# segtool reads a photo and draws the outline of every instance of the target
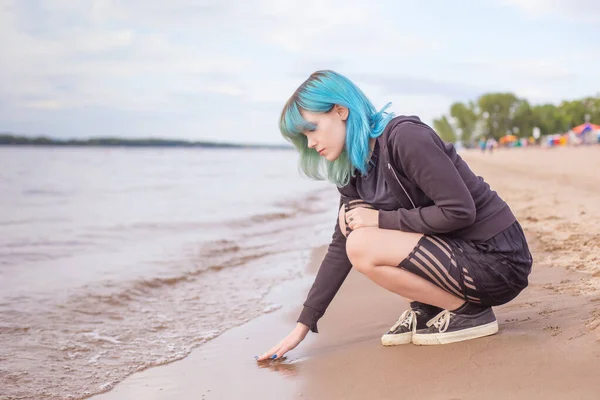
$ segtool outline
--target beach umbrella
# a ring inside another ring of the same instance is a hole
[[[502,144],[506,143],[513,142],[517,141],[519,139],[514,135],[511,134],[503,136],[498,141]]]
[[[572,128],[572,129],[575,133],[580,134],[583,132],[598,130],[600,130],[600,125],[598,125],[590,123],[585,123]]]

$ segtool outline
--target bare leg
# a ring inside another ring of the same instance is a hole
[[[374,228],[359,228],[350,234],[347,240],[346,249],[349,258],[355,268],[381,287],[404,297],[445,309],[453,310],[464,304],[464,300],[450,293],[430,282],[416,275],[397,267],[412,251],[422,236],[420,234]],[[339,215],[340,228],[345,232],[344,208],[341,208]]]

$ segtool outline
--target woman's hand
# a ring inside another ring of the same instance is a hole
[[[346,222],[350,228],[350,229],[355,230],[364,227],[379,227],[379,212],[376,210],[360,207],[358,207],[349,211],[345,213]]]
[[[309,330],[307,326],[301,323],[297,323],[296,327],[289,335],[276,345],[267,352],[262,354],[261,356],[257,358],[257,361],[263,361],[269,359],[276,359],[280,358],[289,351],[295,348],[306,336]]]

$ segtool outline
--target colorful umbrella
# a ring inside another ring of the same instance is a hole
[[[600,125],[598,125],[590,123],[585,123],[572,128],[572,129],[575,133],[580,134],[583,132],[591,131],[596,130],[600,130]]]

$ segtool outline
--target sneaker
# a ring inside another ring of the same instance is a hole
[[[429,312],[427,309],[420,307],[414,307],[403,312],[396,323],[392,326],[388,332],[381,337],[381,343],[385,346],[391,346],[411,343],[413,334],[417,329],[426,328],[426,322],[437,314]],[[437,307],[432,310],[439,310]]]
[[[432,345],[445,344],[478,338],[494,334],[498,332],[498,324],[491,307],[479,313],[471,315],[463,314],[457,314],[447,310],[441,312],[426,324],[428,328],[416,331],[412,336],[412,342],[417,345]]]

